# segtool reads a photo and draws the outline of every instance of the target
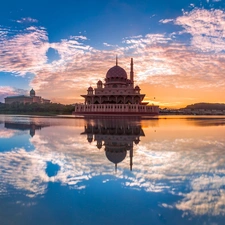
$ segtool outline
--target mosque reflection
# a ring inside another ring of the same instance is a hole
[[[35,135],[35,131],[37,130],[41,130],[44,126],[45,127],[51,126],[47,124],[43,125],[43,124],[41,125],[33,123],[34,122],[26,123],[10,122],[5,122],[5,128],[12,130],[18,130],[25,131],[27,130],[31,131],[29,132],[31,137],[33,137]]]
[[[117,165],[123,161],[127,156],[127,152],[129,152],[130,166],[130,170],[132,170],[133,160],[133,150],[134,144],[138,144],[140,141],[140,137],[145,135],[140,124],[140,121],[136,120],[132,121],[128,120],[116,119],[86,119],[85,121],[86,123],[84,128],[84,132],[80,135],[87,135],[87,141],[90,143],[95,142],[98,149],[104,148],[105,154],[109,161],[115,164],[115,170],[117,170]]]

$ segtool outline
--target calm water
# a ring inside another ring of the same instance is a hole
[[[162,117],[158,119],[147,120],[129,119],[96,119],[44,118],[13,116],[0,116],[0,225],[80,225],[118,225],[122,224],[131,225],[167,224],[171,225],[200,224],[220,225],[225,223],[225,117],[188,117]]]

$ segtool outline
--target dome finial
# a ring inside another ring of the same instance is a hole
[[[118,58],[116,54],[116,66],[118,66]]]

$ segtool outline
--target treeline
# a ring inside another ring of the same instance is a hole
[[[61,115],[59,114],[66,115],[71,115],[74,110],[74,106],[72,105],[66,105],[55,103],[47,103],[43,104],[37,103],[25,103],[27,104],[20,103],[14,102],[16,103],[8,104],[0,103],[0,114],[26,114],[45,115]]]
[[[221,103],[197,103],[190,105],[186,106],[185,110],[186,109],[198,109],[213,110],[225,110],[225,104]]]

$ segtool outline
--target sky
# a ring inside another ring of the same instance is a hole
[[[139,85],[142,93],[146,94],[145,100],[151,104],[155,104],[161,107],[176,108],[199,102],[225,103],[225,0],[159,0],[155,1],[149,0],[66,0],[62,1],[56,0],[35,0],[31,2],[27,0],[9,0],[1,2],[0,13],[0,102],[4,102],[5,96],[28,94],[31,88],[35,89],[37,95],[57,103],[70,104],[83,101],[81,94],[86,94],[89,86],[95,87],[98,80],[103,80],[108,70],[115,65],[115,59],[117,54],[119,66],[123,67],[129,75],[130,58],[134,58],[135,85]]]

